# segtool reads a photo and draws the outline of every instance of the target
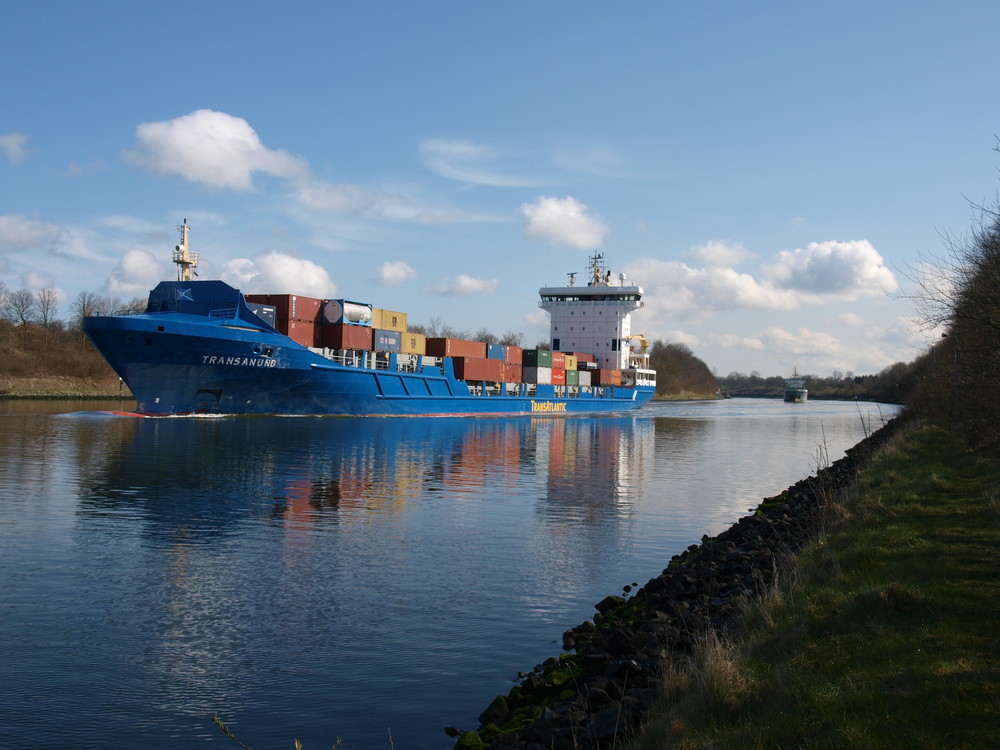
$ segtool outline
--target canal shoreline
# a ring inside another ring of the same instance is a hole
[[[859,472],[897,432],[906,417],[897,417],[847,451],[844,457],[773,497],[764,499],[754,511],[714,538],[706,537],[672,558],[664,572],[634,591],[626,585],[622,596],[609,596],[596,604],[595,618],[563,633],[564,653],[539,664],[505,695],[498,696],[480,715],[476,731],[445,730],[458,738],[456,748],[523,748],[527,750],[550,750],[609,747],[633,734],[660,694],[665,660],[690,657],[707,633],[723,633],[734,622],[746,601],[769,590],[793,556],[819,532],[828,506],[836,496],[853,485]]]

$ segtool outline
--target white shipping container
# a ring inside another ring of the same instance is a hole
[[[524,366],[522,372],[523,382],[531,384],[552,384],[552,367],[540,367]]]
[[[588,370],[578,370],[579,382],[579,386],[592,386],[592,373]]]

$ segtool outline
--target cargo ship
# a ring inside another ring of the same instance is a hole
[[[630,313],[642,306],[642,287],[627,283],[623,274],[614,285],[599,252],[592,257],[589,284],[578,286],[572,273],[567,286],[541,288],[539,306],[551,314],[551,349],[531,349],[452,338],[435,338],[408,329],[406,314],[347,299],[320,299],[288,294],[245,294],[221,280],[195,280],[199,254],[190,252],[186,219],[172,258],[178,269],[176,281],[162,281],[150,292],[144,313],[85,318],[83,330],[134,395],[140,415],[239,414],[376,416],[457,415],[562,415],[618,412],[642,407],[655,393],[655,371],[650,369],[647,339],[630,331]]]
[[[796,369],[791,378],[786,379],[783,397],[783,401],[792,403],[801,402],[806,402],[808,399],[808,391],[805,385],[804,379],[799,376]]]

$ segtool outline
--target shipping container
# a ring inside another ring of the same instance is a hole
[[[251,312],[272,326],[276,326],[276,312],[275,307],[265,303],[251,301],[247,298],[247,305]]]
[[[593,377],[593,383],[596,385],[621,385],[621,370],[603,368],[592,371]]]
[[[321,321],[323,301],[315,298],[289,294],[277,295],[267,295],[269,304],[275,306],[277,319],[297,320],[313,323]]]
[[[510,345],[505,345],[505,355],[504,362],[511,364],[523,364],[523,351],[522,347]]]
[[[428,338],[426,345],[428,355],[439,357],[471,357],[486,358],[486,344],[482,342],[450,338]]]
[[[555,369],[565,369],[565,353],[560,351],[553,351],[551,354],[551,366]]]
[[[526,367],[545,367],[549,368],[553,367],[552,352],[549,350],[531,349],[524,349],[522,361]]]
[[[577,370],[579,385],[582,386],[592,386],[592,375],[591,371],[587,370]]]
[[[278,319],[278,325],[284,324],[286,330],[277,329],[299,344],[306,347],[312,347],[316,346],[316,326],[314,323],[300,320],[289,320],[283,321]]]
[[[324,302],[322,310],[322,319],[324,323],[333,324],[348,324],[370,326],[373,318],[372,307],[368,304],[342,299],[333,299]]]
[[[372,328],[372,349],[377,352],[399,352],[401,348],[402,333],[398,331]]]
[[[566,385],[566,369],[558,368],[553,367],[551,371],[551,381],[553,385]]]
[[[576,386],[580,385],[580,375],[579,371],[567,369],[565,372],[565,384],[568,386]]]
[[[525,366],[522,368],[523,374],[523,382],[531,384],[552,384],[552,367]]]
[[[487,344],[487,358],[504,361],[506,356],[506,346],[499,344]]]
[[[372,329],[366,326],[338,323],[340,324],[324,324],[319,326],[321,346],[333,349],[366,350],[372,350]]]
[[[596,361],[596,356],[593,354],[576,352],[573,354],[577,357],[578,363],[591,362],[591,363]]]
[[[377,308],[372,308],[372,326],[377,329],[403,332],[407,332],[407,314],[405,313]]]
[[[503,364],[501,360],[473,357],[453,357],[452,360],[455,376],[463,380],[501,382],[503,375]]]
[[[578,369],[578,359],[575,355],[571,354],[565,354],[564,367],[567,371],[574,371]]]
[[[424,355],[426,352],[426,335],[418,333],[407,332],[402,334],[402,338],[400,352],[407,354]]]
[[[522,365],[519,363],[504,363],[503,376],[503,382],[510,383],[521,383],[523,379]]]

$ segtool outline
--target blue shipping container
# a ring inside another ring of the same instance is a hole
[[[381,352],[400,352],[403,333],[397,331],[381,329],[372,329],[373,337],[373,350]]]
[[[486,357],[489,359],[498,359],[502,361],[505,360],[506,354],[506,346],[499,344],[487,344],[487,353]]]

